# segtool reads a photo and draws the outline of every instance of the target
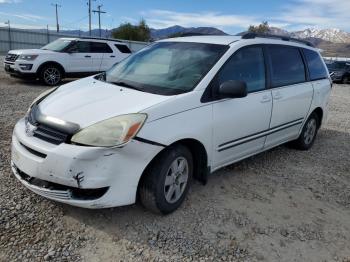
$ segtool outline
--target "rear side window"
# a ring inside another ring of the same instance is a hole
[[[89,48],[91,48],[91,52],[94,53],[113,53],[112,49],[110,48],[108,44],[99,42],[90,42],[91,47]]]
[[[252,92],[261,90],[265,89],[265,68],[263,52],[261,47],[253,46],[255,47],[248,47],[237,51],[228,61],[222,68],[219,73],[218,76],[219,85],[227,81],[232,80],[238,80],[245,81],[247,85],[248,92]]]
[[[130,49],[129,50],[128,46],[120,44],[115,44],[115,47],[122,53],[132,53]]]
[[[271,78],[272,86],[276,87],[295,84],[307,81],[306,80],[305,71],[305,67],[303,62],[302,57],[298,48],[287,46],[270,46],[268,47],[271,66]]]
[[[303,49],[304,54],[306,59],[309,71],[310,79],[311,80],[315,80],[327,78],[328,76],[326,69],[321,59],[321,58],[317,52],[307,49]]]

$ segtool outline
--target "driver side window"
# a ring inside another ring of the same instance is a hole
[[[90,53],[90,43],[85,41],[78,41],[76,42],[75,42],[69,47],[67,51],[69,52],[78,53]]]
[[[233,54],[222,68],[217,76],[218,86],[227,81],[232,80],[238,80],[246,82],[247,88],[248,93],[257,91],[264,90],[266,81],[265,76],[265,66],[263,52],[262,47],[253,46],[251,47],[245,47],[239,50]]]

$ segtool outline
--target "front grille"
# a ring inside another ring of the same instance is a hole
[[[54,125],[44,119],[39,119],[44,117],[40,112],[37,104],[32,106],[32,107],[26,117],[25,121],[35,127],[32,132],[33,136],[53,144],[60,145],[58,144],[69,142],[70,137],[80,128],[78,124],[69,123],[65,126],[61,128]],[[70,128],[73,126],[74,129]]]
[[[47,142],[52,143],[57,145],[67,142],[69,135],[61,131],[59,131],[53,128],[46,125],[41,124],[37,124],[37,128],[33,131],[33,136],[43,140]]]
[[[5,57],[5,61],[10,62],[14,62],[18,59],[19,55],[13,54],[9,54]]]

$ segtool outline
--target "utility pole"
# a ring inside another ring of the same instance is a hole
[[[88,0],[87,4],[88,6],[89,20],[89,34],[91,37],[91,10],[92,12],[91,6],[91,2],[92,0]],[[94,0],[95,1],[97,0]]]
[[[4,23],[8,25],[8,32],[9,46],[9,50],[13,49],[12,48],[12,45],[11,32],[10,20],[9,20],[6,22]]]
[[[56,27],[58,33],[60,29],[59,28],[58,13],[58,8],[62,6],[60,5],[56,3],[57,4],[52,4],[50,5],[55,6],[56,18]]]
[[[97,9],[99,10],[93,10],[94,13],[98,13],[99,21],[99,34],[100,38],[102,37],[101,24],[101,13],[106,13],[105,11],[101,11],[101,7],[104,5],[98,5]]]

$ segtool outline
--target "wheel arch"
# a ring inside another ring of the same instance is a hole
[[[172,147],[179,144],[186,146],[191,152],[193,157],[194,163],[194,178],[206,185],[208,175],[210,171],[208,164],[208,154],[206,150],[204,145],[199,141],[195,139],[191,138],[185,138],[176,141],[167,146],[156,155],[148,164],[144,170],[139,180],[137,191],[137,197],[138,195],[139,189],[149,169],[157,160],[159,156],[168,150]]]
[[[54,65],[58,67],[61,71],[64,76],[66,72],[63,66],[59,63],[55,61],[47,61],[43,63],[38,67],[37,73],[40,74],[41,71],[44,66],[50,65]]]
[[[323,118],[323,109],[320,107],[316,107],[312,112],[310,115],[314,113],[317,115],[319,121],[318,124],[318,128],[320,128],[322,124]]]

